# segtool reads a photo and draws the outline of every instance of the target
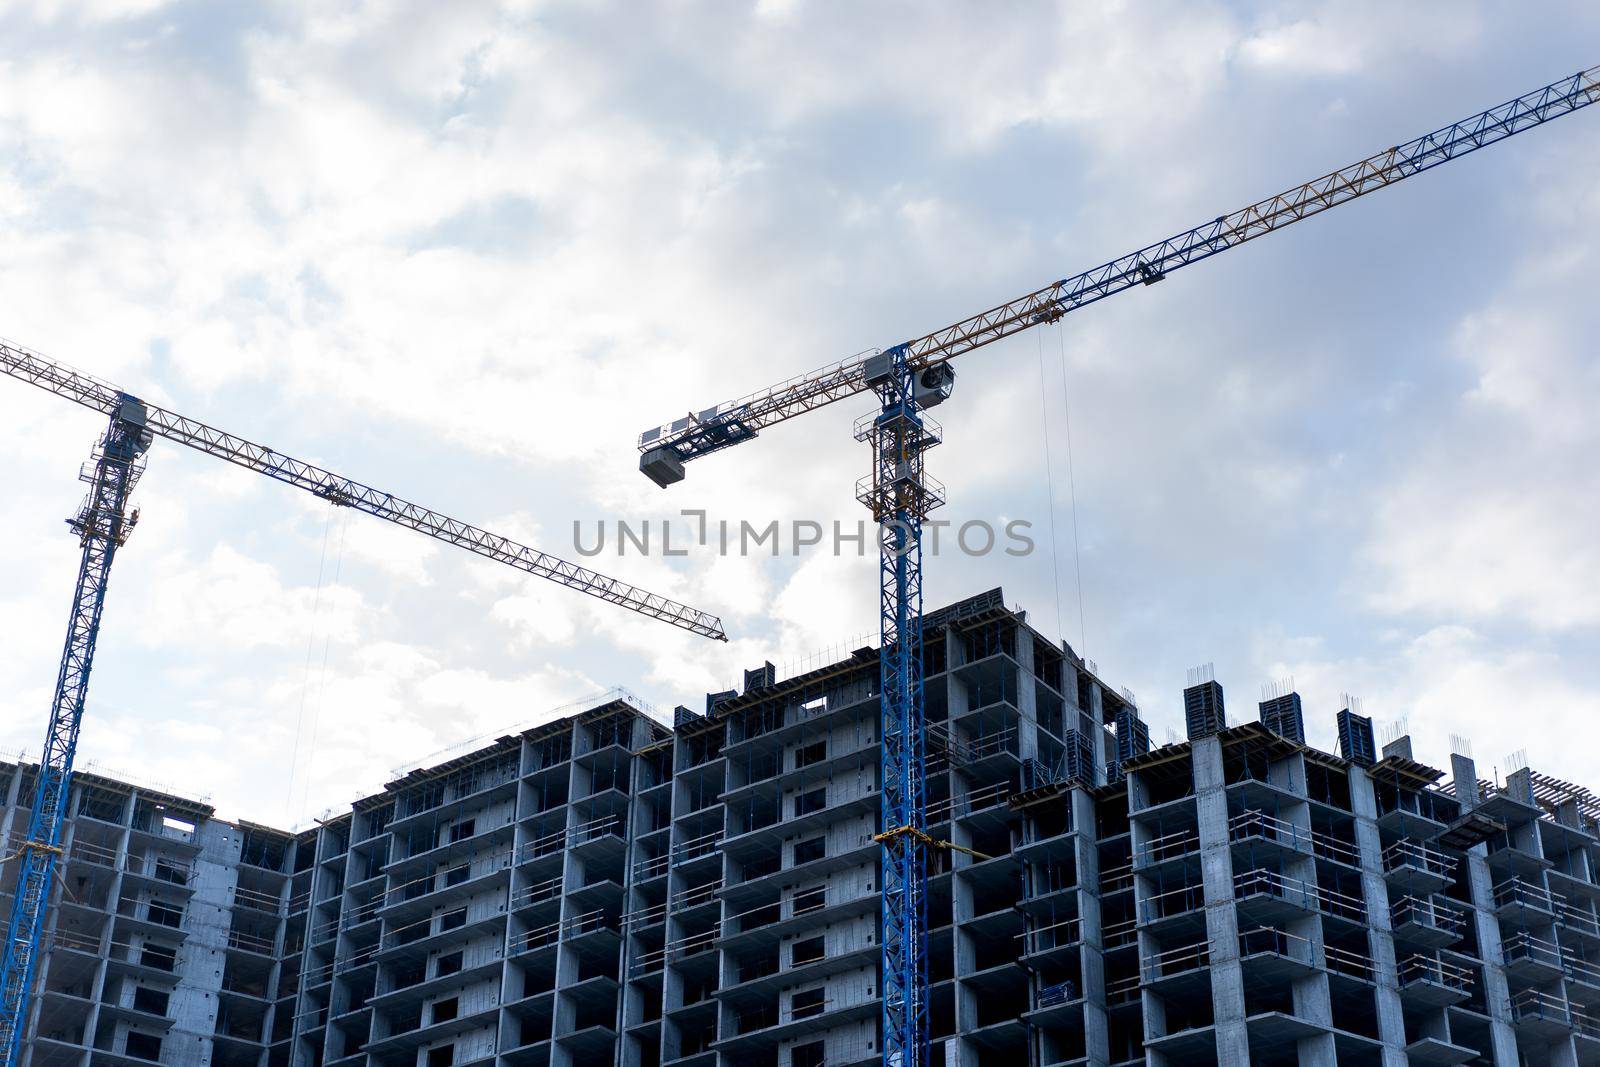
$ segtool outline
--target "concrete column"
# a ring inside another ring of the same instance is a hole
[[[1349,768],[1350,796],[1356,820],[1355,824],[1364,897],[1369,905],[1369,946],[1377,985],[1375,1001],[1384,1067],[1406,1067],[1408,1060],[1405,1050],[1407,1043],[1403,1007],[1399,993],[1396,954],[1392,933],[1392,920],[1387,888],[1382,866],[1382,842],[1377,822],[1376,798],[1372,782],[1364,768],[1352,764]]]
[[[1497,1067],[1516,1067],[1520,1059],[1510,1015],[1508,978],[1505,973],[1503,950],[1499,924],[1493,912],[1491,876],[1487,864],[1487,845],[1480,843],[1472,848],[1463,858],[1472,904],[1473,920],[1484,968],[1484,995],[1489,1016],[1493,1059]],[[1456,796],[1465,812],[1481,804],[1474,761],[1470,757],[1453,753],[1451,761]]]
[[[1212,997],[1218,1061],[1223,1064],[1245,1064],[1250,1060],[1232,869],[1226,791],[1220,738],[1209,736],[1193,741],[1192,753],[1207,931],[1210,943]]]
[[[1469,757],[1457,753],[1452,755],[1451,763],[1454,794],[1461,805],[1463,813],[1478,806],[1481,801],[1479,794],[1474,760]]]
[[[624,817],[625,848],[622,873],[623,887],[621,908],[625,917],[636,905],[633,887],[633,877],[639,810],[636,800],[640,793],[642,760],[636,754],[640,745],[640,724],[635,721],[629,747],[636,755],[630,756],[626,788],[630,801]],[[617,1035],[616,1056],[618,1064],[633,1062],[627,1029],[634,995],[628,972],[629,961],[635,938],[624,918],[617,963],[617,976],[619,983],[614,1026]],[[505,1027],[507,998],[502,988],[500,1002],[503,1009],[498,1013],[500,1022],[497,1032]]]
[[[1303,1019],[1329,1028],[1333,1027],[1331,996],[1326,973],[1319,971],[1295,981],[1292,990],[1294,1014]],[[1296,1044],[1299,1064],[1332,1067],[1337,1063],[1336,1045],[1332,1033],[1302,1039]],[[1307,790],[1303,755],[1296,753],[1287,758],[1274,762],[1270,769],[1270,779],[1303,798]],[[1307,938],[1310,943],[1313,961],[1321,958],[1324,943],[1323,922],[1321,914],[1312,914],[1287,923],[1287,933]],[[1311,832],[1311,815],[1309,805],[1302,800],[1285,802],[1275,816],[1293,824],[1307,841]],[[1318,885],[1317,864],[1311,856],[1302,856],[1286,861],[1284,873],[1312,885]]]
[[[1496,1067],[1516,1067],[1521,1062],[1511,1018],[1509,983],[1505,972],[1503,950],[1499,923],[1492,910],[1491,876],[1487,866],[1485,845],[1479,843],[1464,857],[1472,896],[1474,921],[1484,966],[1484,995],[1489,1016],[1493,1056]]]
[[[1084,1015],[1084,1032],[1086,1059],[1090,1067],[1105,1067],[1110,1061],[1109,1025],[1105,1003],[1105,978],[1100,900],[1097,893],[1080,888],[1078,895],[1080,915],[1082,991],[1085,998]],[[1079,887],[1096,887],[1100,882],[1094,799],[1083,789],[1073,789],[1070,793],[1072,825],[1075,831],[1076,861]]]

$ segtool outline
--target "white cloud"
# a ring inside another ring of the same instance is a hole
[[[286,587],[273,568],[222,544],[201,561],[174,556],[165,557],[155,565],[160,577],[150,583],[151,597],[141,608],[141,625],[135,630],[139,642],[152,646],[222,649],[235,651],[299,646],[310,633],[340,644],[355,640],[362,619],[369,611],[360,593],[343,585]]]
[[[1393,4],[1376,0],[1346,1],[1316,5],[1316,14],[1278,20],[1269,15],[1265,25],[1245,38],[1238,47],[1239,57],[1246,65],[1298,80],[1311,76],[1345,76],[1388,64],[1398,55],[1454,56],[1480,41],[1484,31],[1480,13],[1470,5],[1440,2]]]
[[[1329,658],[1322,642],[1285,642],[1273,634],[1265,643],[1290,654],[1261,662],[1263,677],[1292,677],[1306,701],[1308,740],[1335,751],[1334,717],[1346,692],[1361,698],[1362,710],[1380,726],[1402,720],[1412,737],[1416,758],[1447,771],[1451,734],[1469,739],[1478,761],[1479,778],[1490,778],[1496,766],[1505,774],[1504,755],[1526,748],[1536,770],[1581,782],[1592,781],[1597,769],[1590,747],[1558,743],[1558,739],[1591,737],[1597,702],[1592,690],[1564,679],[1569,666],[1554,652],[1502,646],[1466,626],[1448,625],[1381,642],[1369,654],[1354,658]]]
[[[1381,610],[1441,619],[1500,620],[1513,618],[1537,631],[1563,631],[1600,625],[1600,550],[1592,533],[1600,526],[1600,477],[1591,460],[1600,449],[1600,429],[1592,415],[1600,404],[1600,366],[1592,340],[1600,318],[1585,281],[1600,264],[1600,245],[1588,237],[1600,224],[1600,202],[1584,177],[1552,175],[1533,205],[1532,250],[1509,265],[1489,304],[1462,317],[1451,346],[1468,376],[1425,441],[1403,456],[1392,479],[1380,489],[1365,552],[1380,578],[1369,594]],[[1600,164],[1600,156],[1590,147],[1575,150],[1579,169]]]
[[[570,519],[664,519],[703,506],[713,519],[857,521],[851,486],[866,464],[849,424],[871,401],[839,404],[695,466],[687,483],[661,494],[638,475],[632,439],[641,427],[973,311],[1310,172],[1397,137],[1395,106],[1468,89],[1491,101],[1569,67],[1565,43],[1594,23],[1583,4],[1536,22],[1479,7],[1151,4],[1040,8],[1004,20],[985,9],[676,6],[546,10],[536,4],[235,6],[201,33],[185,9],[107,3],[7,8],[0,50],[0,274],[9,334],[172,407],[349,473],[572,559]],[[1465,623],[1520,677],[1544,663],[1556,701],[1594,689],[1570,656],[1536,658],[1593,623],[1593,390],[1586,280],[1593,277],[1594,162],[1552,129],[1469,164],[1364,204],[1065,323],[1091,636],[1096,657],[1164,693],[1171,659],[1206,643],[1237,660],[1259,618],[1291,616],[1381,664],[1395,641]],[[461,739],[497,712],[550,706],[614,681],[691,706],[766,658],[784,665],[876,627],[874,561],[824,556],[581,561],[724,616],[733,641],[716,645],[353,515],[318,584],[326,504],[161,445],[139,497],[146,517],[116,576],[85,752],[195,780],[239,814],[288,817],[381,784],[384,769]],[[9,523],[0,533],[2,733],[33,745],[53,677],[77,549],[59,525],[78,497],[71,475],[102,420],[19,386],[0,392]],[[970,357],[932,467],[953,489],[948,517],[1043,516],[1036,350],[1025,338]],[[929,586],[960,596],[1005,581],[1011,597],[1045,606],[1044,555],[1032,560],[933,560]],[[243,771],[212,755],[215,729],[254,757]],[[317,761],[275,773],[314,732]]]

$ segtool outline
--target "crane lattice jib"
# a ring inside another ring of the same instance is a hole
[[[1237,246],[1578,109],[1600,101],[1600,66],[1596,66],[1226,215],[905,343],[908,365],[919,369],[938,364],[1031,327],[1056,321],[1068,312],[1134,287],[1159,281],[1172,271]],[[761,429],[868,389],[863,372],[873,351],[851,357],[738,400],[696,413],[642,433],[637,444],[642,453],[669,448],[681,462],[694,459],[744,441]]]
[[[356,509],[654,619],[660,620],[707,638],[727,640],[718,617],[450,517],[154,405],[146,404],[149,432],[305,490],[332,502]],[[0,343],[0,371],[99,411],[114,413],[124,394],[114,386],[61,365],[18,346]]]

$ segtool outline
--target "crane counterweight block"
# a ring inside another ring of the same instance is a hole
[[[642,454],[640,458],[640,470],[644,473],[658,486],[664,488],[682,480],[685,476],[685,467],[683,462],[671,447],[660,447]]]
[[[941,363],[923,369],[917,372],[913,390],[913,397],[918,408],[923,409],[939,405],[952,394],[955,378],[954,368],[949,363]]]

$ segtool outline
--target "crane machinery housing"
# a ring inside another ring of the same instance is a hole
[[[17,1064],[27,1026],[29,994],[60,847],[60,834],[112,562],[139,519],[128,501],[144,469],[146,453],[156,437],[166,438],[310,492],[332,503],[364,512],[706,638],[726,640],[720,621],[713,615],[580,566],[143,401],[119,389],[15,346],[0,343],[0,371],[110,416],[108,426],[82,476],[89,485],[87,498],[69,525],[81,540],[82,552],[65,647],[58,674],[26,835],[18,851],[19,873],[4,946],[0,1010],[0,1067]]]
[[[923,774],[926,738],[922,690],[922,524],[929,511],[945,502],[942,487],[924,471],[923,453],[940,441],[939,428],[921,412],[947,399],[954,383],[950,360],[1031,327],[1058,322],[1065,314],[1112,295],[1159,282],[1172,272],[1600,101],[1600,66],[1595,66],[1140,249],[919,337],[840,361],[734,401],[694,412],[639,435],[640,470],[662,488],[684,479],[686,463],[751,439],[763,428],[869,390],[879,398],[879,412],[858,422],[856,435],[873,449],[872,472],[857,484],[857,498],[871,510],[880,532],[881,823],[883,1063],[888,1067],[924,1067],[929,1061],[926,868],[927,848],[939,845],[926,832]]]

